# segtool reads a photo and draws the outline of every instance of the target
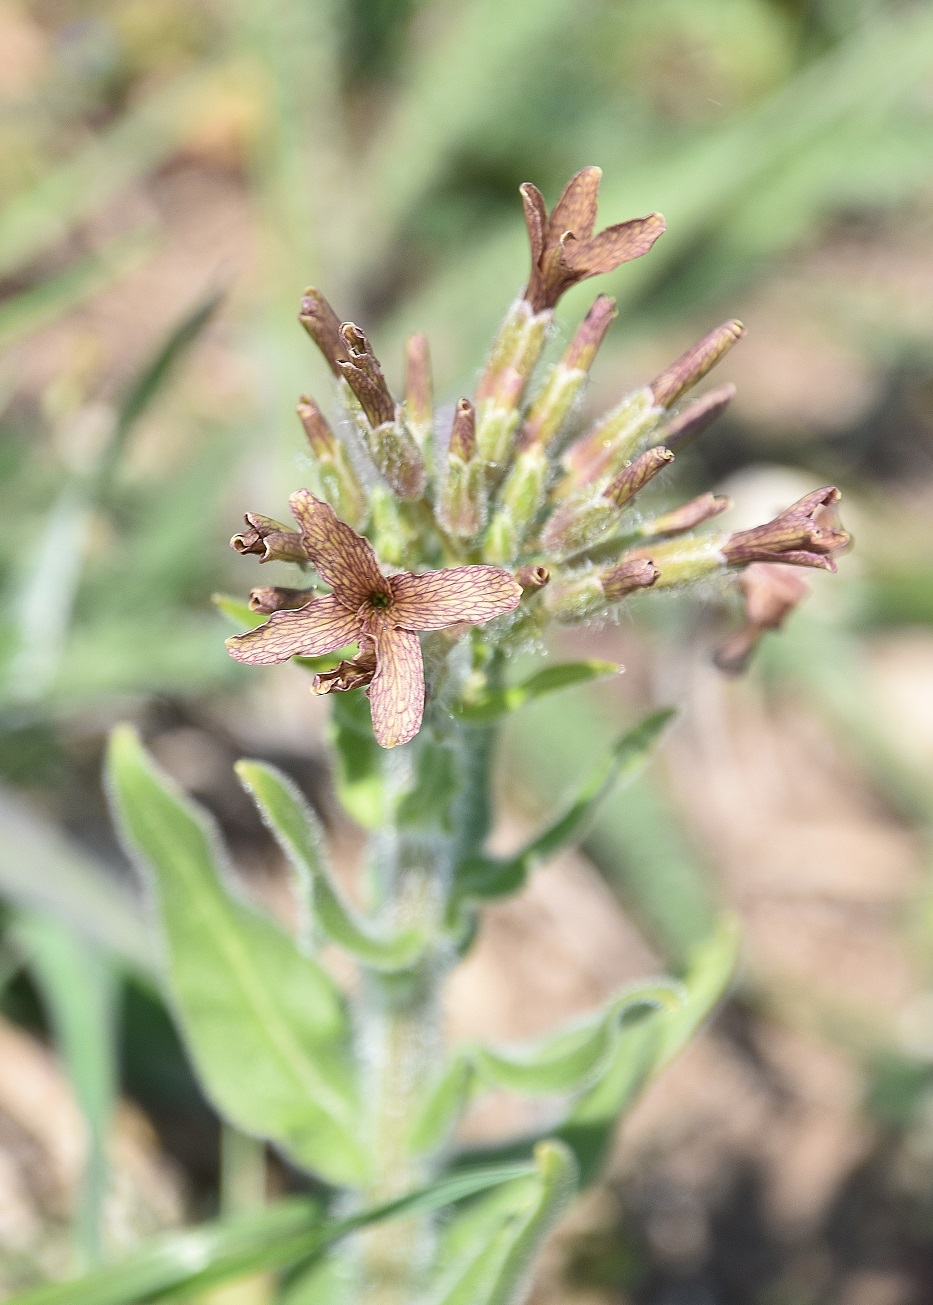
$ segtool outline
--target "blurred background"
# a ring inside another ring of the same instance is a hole
[[[535,1305],[918,1305],[933,1300],[933,7],[872,0],[0,0],[0,1296],[255,1198],[237,1188],[231,1147],[197,1089],[153,980],[157,963],[133,881],[112,835],[100,778],[103,737],[116,720],[134,719],[164,765],[218,817],[250,894],[284,912],[283,870],[230,770],[241,754],[270,758],[294,775],[323,811],[347,867],[360,840],[329,794],[321,705],[292,667],[256,674],[229,661],[211,594],[284,580],[227,550],[245,508],[281,517],[307,465],[293,404],[303,390],[327,399],[329,379],[295,318],[302,288],[312,282],[367,332],[396,384],[405,334],[428,331],[442,403],[471,388],[492,331],[527,274],[518,184],[533,179],[552,203],[572,171],[602,165],[601,225],[659,208],[669,230],[649,256],[601,281],[621,313],[593,374],[584,416],[610,405],[719,321],[738,315],[750,330],[716,374],[740,387],[732,410],[676,468],[681,497],[724,485],[738,504],[730,521],[761,520],[811,487],[839,483],[857,546],[737,682],[712,669],[711,651],[739,617],[714,597],[633,603],[618,627],[563,636],[560,648],[624,661],[621,680],[534,706],[511,727],[503,755],[501,846],[512,846],[563,793],[600,744],[655,703],[682,703],[683,717],[651,774],[611,800],[580,853],[545,869],[519,899],[494,909],[449,995],[450,1035],[522,1039],[596,1003],[619,984],[681,960],[722,906],[742,918],[746,952],[735,994],[709,1030],[645,1097],[624,1129],[612,1171],[567,1220],[539,1277]],[[512,1102],[494,1099],[469,1121],[473,1140],[501,1138],[517,1123]],[[563,337],[588,307],[590,286],[568,294],[559,311]],[[300,1180],[270,1158],[270,1192],[293,1190]]]

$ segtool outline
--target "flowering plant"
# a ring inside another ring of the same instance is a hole
[[[290,497],[294,526],[251,512],[231,544],[241,554],[296,564],[301,587],[255,587],[248,605],[225,604],[251,628],[227,641],[232,657],[254,667],[296,658],[312,672],[311,691],[330,696],[337,791],[350,814],[370,833],[367,910],[351,908],[331,872],[318,820],[287,776],[260,761],[239,762],[237,772],[292,868],[302,924],[293,938],[237,898],[208,820],[162,776],[131,731],[118,730],[111,745],[110,780],[118,820],[153,893],[173,1008],[205,1090],[223,1117],[245,1133],[267,1140],[326,1187],[325,1210],[304,1206],[252,1257],[233,1248],[226,1273],[290,1265],[279,1298],[388,1305],[489,1305],[522,1300],[537,1249],[577,1186],[597,1179],[617,1124],[641,1087],[681,1048],[718,1000],[731,973],[735,941],[727,925],[698,951],[686,973],[625,991],[581,1022],[529,1047],[444,1046],[439,1015],[442,982],[470,946],[484,902],[518,891],[538,864],[574,840],[611,787],[641,766],[672,713],[654,712],[599,759],[566,810],[509,857],[490,856],[492,758],[500,720],[532,698],[619,669],[593,660],[552,666],[517,684],[507,675],[514,653],[539,646],[547,625],[609,619],[635,593],[738,578],[748,606],[747,627],[719,652],[723,667],[740,669],[763,631],[777,627],[805,591],[789,567],[834,568],[833,557],[848,541],[835,516],[838,490],[818,488],[768,524],[736,533],[708,528],[729,501],[709,493],[658,514],[640,511],[640,495],[731,401],[731,385],[677,405],[744,333],[738,321],[719,326],[650,383],[628,395],[590,430],[568,440],[574,406],[615,313],[613,302],[601,294],[554,366],[533,386],[558,300],[571,285],[647,253],[665,226],[656,213],[594,233],[600,170],[587,167],[571,180],[550,215],[535,186],[521,187],[532,258],[528,286],[506,314],[472,398],[434,414],[427,345],[419,335],[408,341],[405,398],[397,403],[364,333],[340,319],[319,291],[307,290],[299,317],[333,371],[343,416],[336,430],[309,397],[297,407],[314,458],[314,484]],[[459,1147],[456,1127],[476,1095],[491,1087],[550,1100],[548,1125],[491,1156]],[[361,978],[351,997],[339,987],[319,953],[328,941],[355,960]]]

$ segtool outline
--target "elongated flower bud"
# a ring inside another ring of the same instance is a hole
[[[339,317],[324,296],[315,288],[309,287],[302,298],[299,319],[300,323],[315,342],[333,373],[339,378],[341,374],[340,363],[350,358],[340,332],[341,323]]]
[[[648,450],[636,458],[614,478],[603,492],[603,496],[619,508],[628,502],[666,466],[674,461],[674,454],[662,445]]]
[[[552,556],[564,558],[594,546],[618,529],[620,522],[620,509],[634,497],[655,475],[674,459],[669,450],[659,447],[647,451],[632,462],[600,493],[584,490],[561,504],[547,521],[541,536],[542,547]]]
[[[739,320],[731,320],[712,330],[659,375],[650,385],[656,405],[667,409],[685,392],[701,380],[711,369],[745,333],[745,326]]]
[[[564,356],[552,370],[542,389],[533,402],[519,440],[520,447],[526,448],[537,444],[546,448],[554,441],[580,392],[599,347],[616,315],[615,302],[602,294],[597,299],[565,351]]]
[[[727,563],[722,548],[729,535],[715,533],[657,541],[626,553],[624,560],[642,558],[650,560],[659,572],[654,588],[658,590],[686,585],[725,570]]]
[[[246,529],[230,538],[230,546],[240,554],[259,556],[260,562],[281,561],[305,564],[308,559],[300,534],[274,519],[255,513],[245,513]]]
[[[545,608],[550,616],[562,623],[572,623],[607,615],[611,607],[632,593],[654,585],[658,577],[658,570],[648,558],[626,559],[602,571],[590,568],[563,576],[555,580],[543,597]]]
[[[569,446],[561,460],[567,474],[557,489],[558,496],[567,496],[583,486],[597,483],[605,477],[610,477],[625,465],[642,441],[654,430],[664,411],[655,404],[653,393],[647,386],[628,396],[583,437]]]
[[[487,544],[487,553],[490,559],[504,565],[514,561],[528,532],[538,515],[544,500],[550,464],[545,451],[538,447],[531,447],[518,454],[502,489],[500,506],[493,519]]]
[[[421,448],[425,447],[432,431],[433,413],[433,394],[430,359],[427,337],[421,333],[410,336],[406,345],[405,421]]]
[[[687,406],[676,416],[664,424],[659,431],[659,437],[666,446],[676,451],[681,450],[698,437],[726,409],[736,393],[735,385],[728,384],[703,396]]]
[[[650,558],[629,558],[599,573],[599,580],[606,599],[611,603],[619,601],[636,590],[653,586],[658,580],[660,573],[657,567]]]
[[[639,528],[638,533],[647,538],[684,533],[729,509],[732,505],[732,500],[725,496],[717,496],[710,493],[706,493],[675,509],[643,523]]]
[[[445,531],[461,538],[471,538],[477,535],[486,525],[487,497],[485,470],[481,461],[475,457],[475,413],[470,401],[462,397],[456,407],[448,450],[446,473],[441,489],[438,507],[438,517]]]
[[[324,497],[332,504],[340,517],[354,527],[361,525],[366,515],[367,508],[365,495],[350,462],[345,446],[334,434],[314,401],[307,396],[302,396],[296,411],[301,421],[316,463]]]
[[[337,360],[337,367],[355,395],[371,427],[375,427],[395,421],[396,409],[380,366],[365,335],[352,323],[344,323],[340,328],[340,337],[346,351],[346,358]]]
[[[491,480],[497,481],[507,468],[520,417],[519,409],[526,386],[540,358],[553,314],[549,309],[536,313],[526,301],[518,300],[509,310],[493,346],[488,363],[476,391],[477,429],[477,444],[479,455],[488,466]]]

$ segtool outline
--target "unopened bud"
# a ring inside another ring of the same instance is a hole
[[[340,337],[346,351],[345,359],[337,359],[337,366],[359,402],[369,424],[373,428],[393,422],[396,414],[395,405],[378,362],[365,335],[352,323],[344,323],[340,328]]]
[[[642,524],[638,533],[645,537],[653,537],[679,534],[693,529],[704,522],[722,513],[732,506],[732,500],[725,496],[717,496],[711,493],[705,493],[675,509]]]
[[[712,330],[666,369],[650,385],[657,406],[668,408],[685,392],[701,380],[720,359],[745,333],[745,327],[740,321],[732,320]]]
[[[259,556],[261,562],[282,561],[305,564],[309,559],[302,543],[300,534],[274,519],[255,513],[247,513],[244,518],[247,528],[230,538],[230,546],[240,554]]]
[[[401,421],[391,421],[364,432],[367,447],[378,469],[388,484],[401,499],[416,499],[421,497],[426,486],[427,476],[424,460],[414,438]]]
[[[253,588],[250,592],[249,607],[254,613],[269,614],[281,610],[291,610],[301,608],[318,596],[314,589],[298,589],[274,586]]]
[[[302,396],[297,411],[316,462],[323,495],[334,507],[340,519],[355,527],[361,524],[366,514],[366,498],[350,462],[345,446],[334,434],[314,401],[306,396]]]
[[[603,478],[614,474],[633,454],[640,443],[654,429],[664,411],[656,405],[651,390],[645,387],[630,395],[598,423],[591,431],[569,446],[560,460],[567,474],[558,489],[560,495],[565,496],[585,485],[595,484]]]
[[[674,454],[662,445],[648,450],[636,458],[612,480],[603,492],[603,496],[619,508],[628,502],[638,493],[666,466],[674,460]]]
[[[504,565],[514,560],[529,529],[537,516],[544,499],[549,469],[549,462],[545,452],[536,446],[520,452],[509,473],[501,494],[501,505],[494,518],[487,547],[495,550],[488,554],[492,560]]]
[[[628,558],[601,572],[599,578],[605,598],[611,603],[619,601],[636,590],[653,586],[659,578],[660,572],[652,560],[648,558]]]
[[[341,374],[339,363],[348,360],[348,354],[340,333],[340,319],[324,296],[316,288],[310,287],[305,292],[301,302],[299,321],[315,342],[334,374],[339,378]]]
[[[495,341],[485,370],[476,389],[477,408],[484,400],[502,402],[502,388],[505,383],[515,386],[509,374],[513,373],[519,378],[520,388],[513,401],[517,404],[520,400],[524,389],[540,357],[553,314],[549,308],[536,313],[525,299],[514,303],[508,312]]]
[[[659,590],[683,585],[706,578],[724,569],[726,561],[721,548],[728,536],[721,534],[705,534],[697,536],[658,541],[628,553],[625,560],[643,558],[651,561],[659,573],[654,587]]]
[[[427,337],[422,334],[414,334],[408,340],[406,346],[405,416],[406,422],[419,444],[424,447],[432,430],[433,412],[433,397],[430,359]]]
[[[599,296],[567,348],[562,359],[552,368],[540,392],[533,401],[519,439],[520,446],[525,448],[537,445],[548,448],[558,434],[584,383],[599,346],[616,314],[614,301],[606,296]]]
[[[475,412],[473,406],[467,398],[461,398],[456,405],[448,450],[450,455],[458,458],[465,463],[472,458],[476,448],[475,423]]]
[[[660,429],[659,436],[665,445],[676,451],[681,450],[698,437],[726,409],[736,393],[736,387],[731,383],[707,394],[686,407]]]
[[[525,593],[533,593],[545,587],[550,582],[550,572],[544,565],[535,565],[522,567],[514,573],[514,577]]]
[[[462,398],[457,402],[448,449],[447,468],[438,503],[438,519],[447,532],[462,538],[474,538],[485,527],[487,511],[487,490],[485,472],[482,462],[475,457],[475,412],[468,399]]]

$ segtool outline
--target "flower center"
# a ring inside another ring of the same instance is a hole
[[[369,596],[369,605],[373,608],[379,610],[383,610],[389,607],[390,603],[390,597],[387,593],[381,592],[375,592]]]

